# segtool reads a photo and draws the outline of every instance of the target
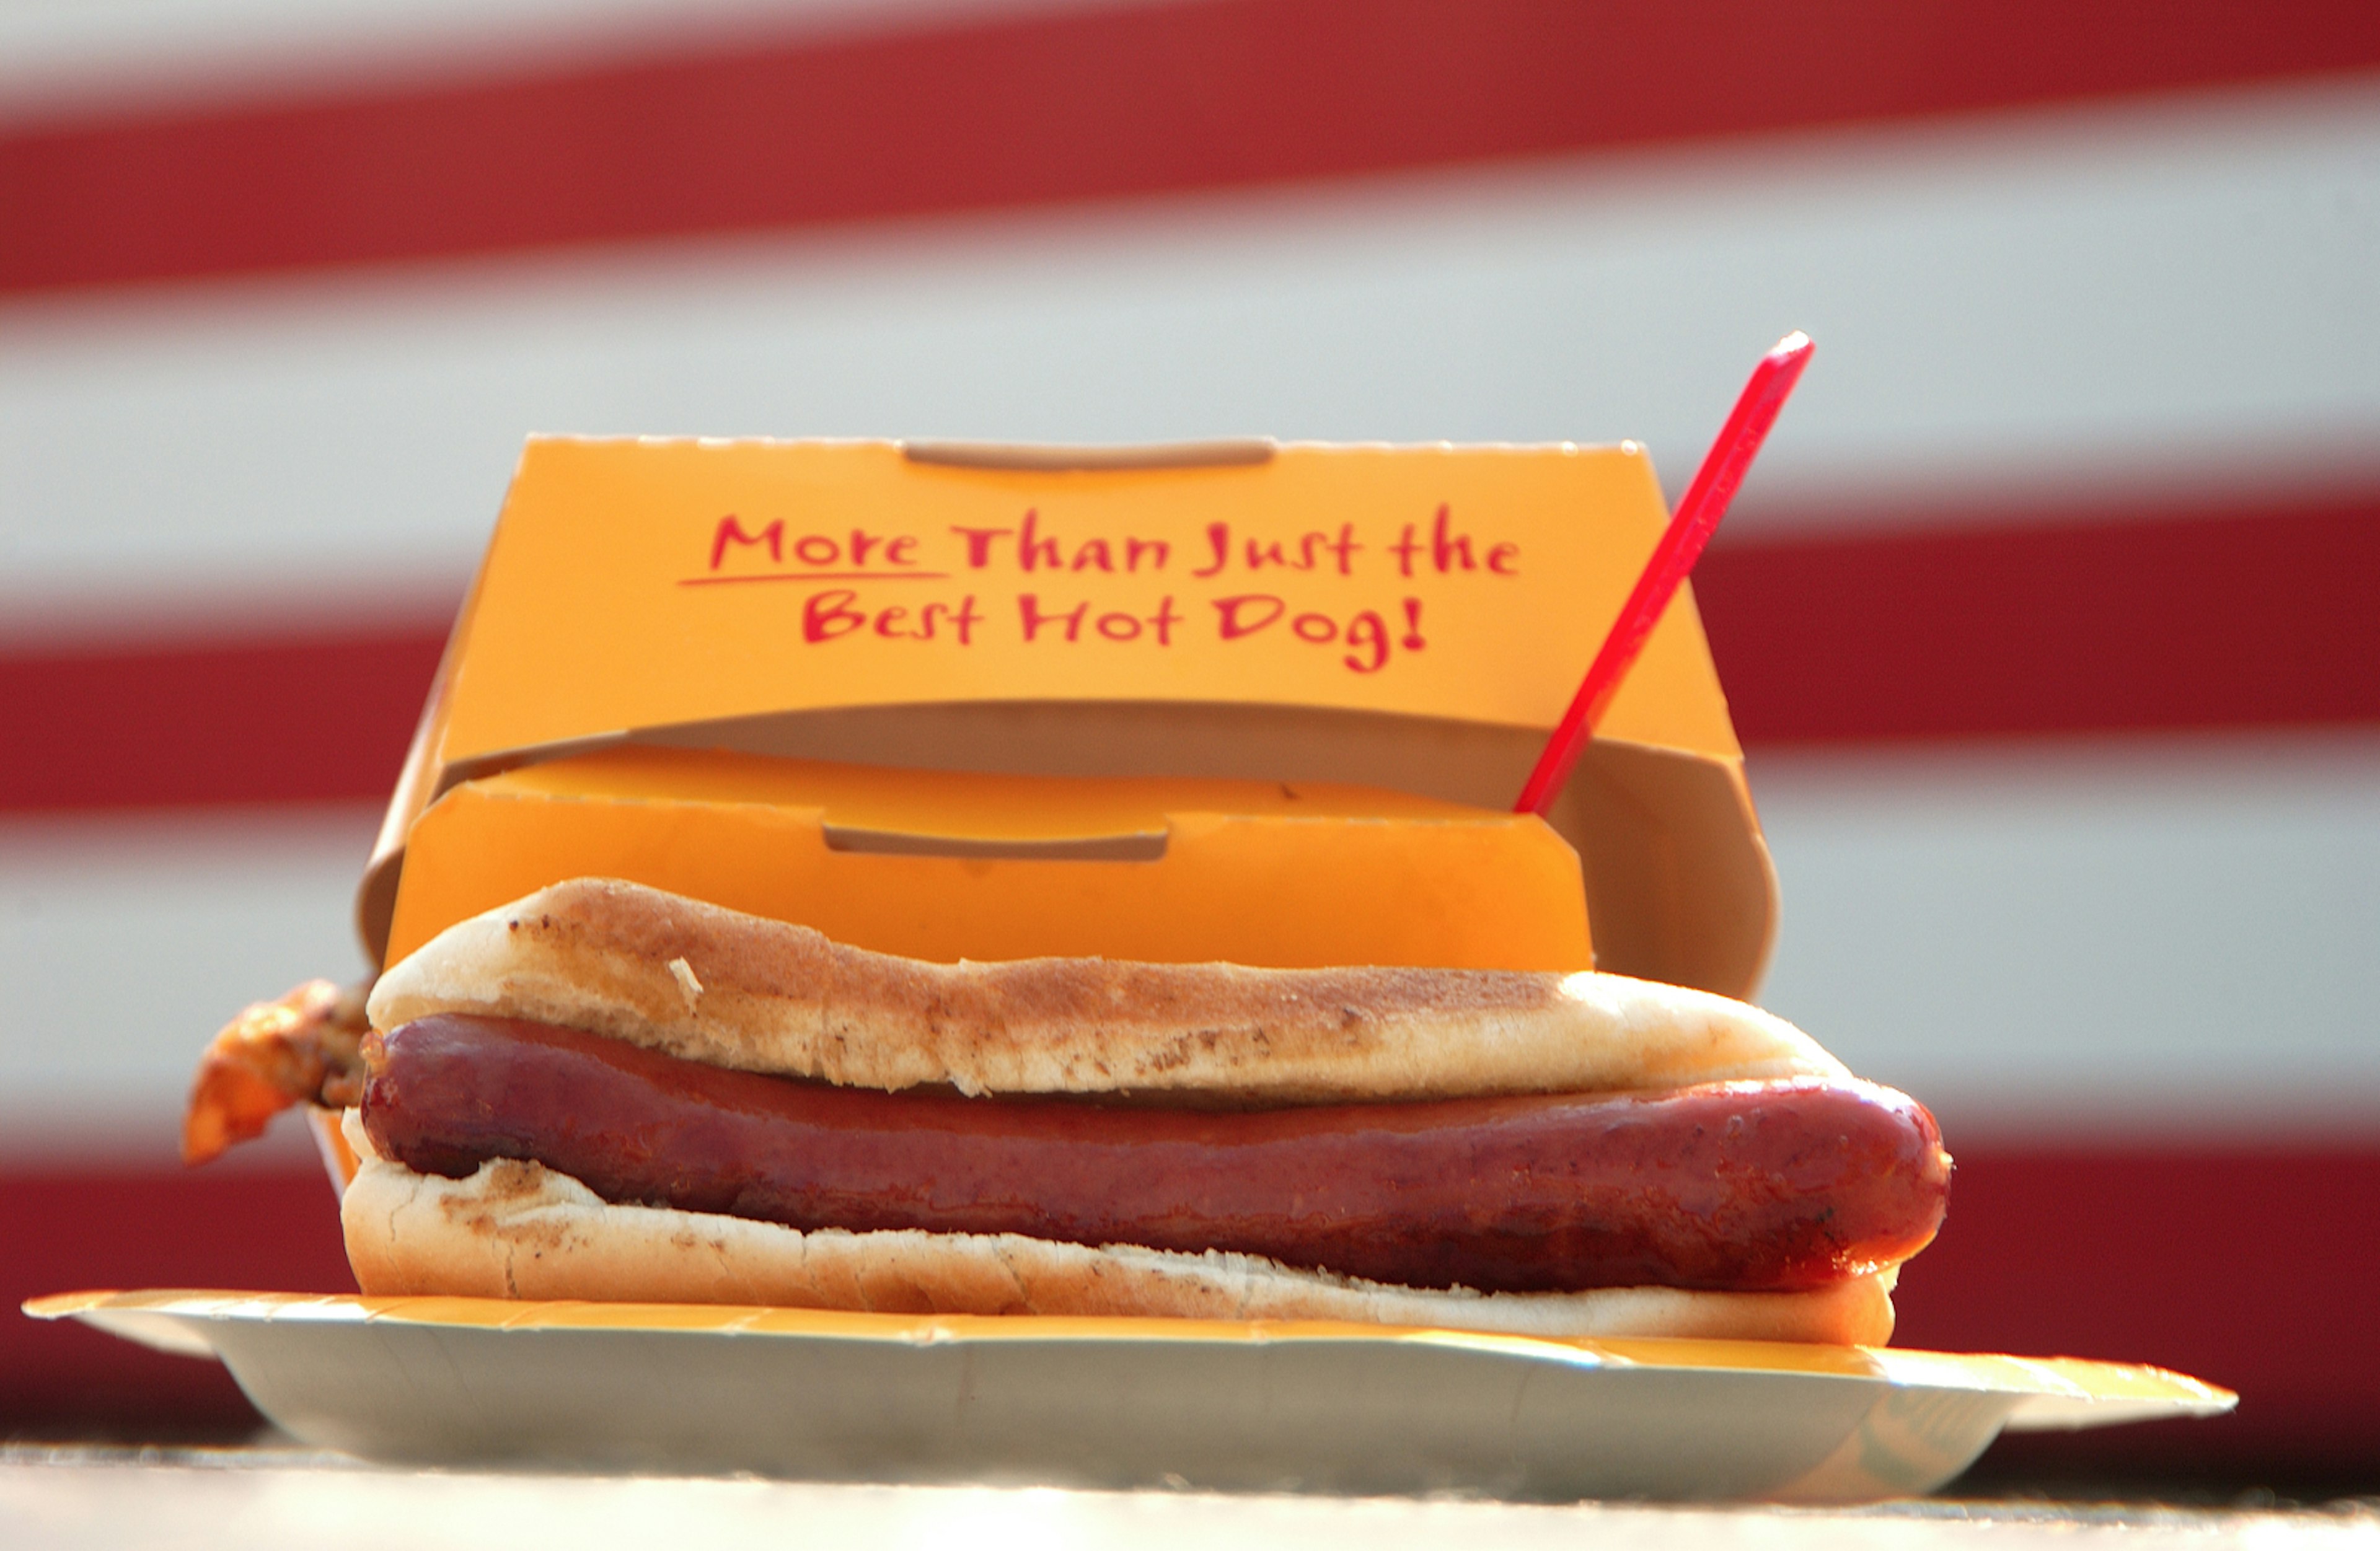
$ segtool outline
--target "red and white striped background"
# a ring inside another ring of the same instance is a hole
[[[1905,1340],[2157,1360],[2241,1387],[2236,1421],[2105,1441],[2096,1458],[2368,1467],[2380,1421],[2380,11],[2356,0],[2265,9],[2215,0],[1763,6],[1745,0],[184,0],[174,6],[39,2],[0,10],[0,1295],[96,1284],[346,1285],[325,1188],[289,1139],[213,1174],[171,1165],[172,1116],[196,1048],[229,1010],[309,975],[355,970],[346,903],[451,611],[528,430],[1148,440],[1250,431],[1326,439],[1642,439],[1682,479],[1757,351],[1801,326],[1821,353],[1697,584],[1786,889],[1784,937],[1765,998],[1867,1072],[1932,1101],[1961,1162],[1949,1229],[1906,1278]],[[0,1427],[215,1425],[237,1402],[209,1371],[11,1320],[0,1324]]]

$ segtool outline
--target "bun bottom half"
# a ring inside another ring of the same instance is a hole
[[[606,1203],[576,1179],[528,1161],[493,1160],[461,1181],[417,1173],[368,1152],[341,1205],[346,1244],[360,1290],[370,1296],[436,1295],[530,1300],[724,1303],[892,1313],[1337,1321],[1557,1338],[1667,1337],[1882,1345],[1892,1333],[1891,1269],[1811,1292],[1728,1292],[1654,1287],[1608,1288],[1564,1293],[1497,1293],[1410,1289],[1293,1268],[1266,1258],[1218,1252],[1192,1254],[1119,1245],[1095,1247],[1015,1236],[897,1231],[804,1230],[726,1216]],[[350,1142],[365,1142],[350,1120]]]

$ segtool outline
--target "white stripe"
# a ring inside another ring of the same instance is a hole
[[[20,1164],[30,1157],[162,1160],[175,1150],[181,1098],[208,1038],[241,1007],[318,975],[352,980],[366,968],[349,923],[348,903],[378,823],[378,807],[348,805],[258,815],[181,818],[15,819],[0,822],[0,1164]]]
[[[2380,77],[2351,86],[2228,94],[2189,104],[2003,115],[1984,126],[1813,136],[1747,150],[1682,151],[1133,207],[411,270],[380,276],[249,282],[0,307],[0,618],[24,631],[123,594],[298,588],[369,595],[392,573],[456,586],[480,545],[526,431],[941,435],[1126,442],[1255,430],[1320,439],[1646,439],[1673,483],[1687,474],[1758,350],[1797,324],[1819,339],[1819,357],[1751,485],[1738,534],[1846,494],[2061,500],[2110,487],[2197,502],[2227,484],[2263,491],[2380,467]]]
[[[2380,1126],[2380,736],[2328,739],[2166,740],[1984,753],[1761,757],[1753,778],[1787,893],[1781,948],[1765,1001],[1802,1024],[1864,1075],[1903,1086],[1937,1108],[1952,1137],[2250,1134],[2277,1138]],[[18,1138],[10,1149],[164,1151],[182,1088],[209,1034],[241,1005],[311,975],[357,972],[346,912],[372,816],[347,808],[272,818],[0,825],[0,1124]]]
[[[474,74],[564,68],[619,58],[640,60],[752,41],[771,42],[962,23],[1013,13],[1087,8],[1113,9],[1148,0],[11,0],[0,8],[0,119],[289,97],[421,81],[441,85]]]
[[[2380,1133],[2380,734],[2304,738],[2167,738],[1894,754],[1758,756],[1751,776],[1784,889],[1783,930],[1764,1002],[1803,1024],[1864,1075],[1902,1086],[1935,1104],[1948,1127],[1982,1134],[2241,1132],[2286,1137],[2340,1128]]]

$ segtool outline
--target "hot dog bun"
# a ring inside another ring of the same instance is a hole
[[[530,1162],[492,1161],[463,1181],[421,1174],[377,1157],[351,1110],[345,1132],[364,1162],[341,1206],[346,1245],[358,1285],[366,1294],[732,1303],[909,1313],[1328,1320],[1552,1337],[1681,1337],[1882,1345],[1892,1332],[1891,1269],[1811,1292],[1718,1292],[1642,1286],[1560,1293],[1496,1293],[1400,1288],[1291,1268],[1268,1259],[1228,1254],[1184,1254],[1123,1246],[1089,1247],[1009,1235],[810,1230],[715,1215],[605,1203],[577,1180]]]
[[[1669,1088],[1715,1081],[1849,1075],[1845,1068],[1797,1028],[1755,1008],[1707,993],[1609,975],[1397,968],[1276,969],[1072,959],[941,965],[842,946],[815,932],[613,879],[572,879],[452,927],[390,969],[370,996],[369,1019],[382,1033],[432,1012],[480,1013],[573,1026],[715,1065],[889,1090],[943,1083],[967,1093],[1140,1093],[1193,1102],[1265,1105]]]

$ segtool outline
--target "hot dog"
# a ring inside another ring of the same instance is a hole
[[[1232,1111],[1117,1108],[1073,1101],[846,1089],[711,1067],[567,1029],[464,1015],[433,1015],[380,1039],[362,1097],[362,1124],[377,1154],[418,1171],[461,1179],[492,1159],[528,1157],[576,1178],[611,1203],[650,1203],[796,1227],[1016,1234],[1089,1245],[1121,1242],[1195,1254],[1212,1247],[1406,1286],[1528,1292],[1646,1284],[1741,1290],[1796,1290],[1823,1286],[1904,1258],[1929,1238],[1942,1208],[1939,1138],[1924,1110],[1890,1090],[1839,1082],[1713,1084],[1654,1095],[1551,1095]]]
[[[1585,1334],[1692,1334],[1876,1341],[1888,1333],[1890,1273],[1939,1224],[1949,1166],[1929,1116],[1905,1097],[1857,1083],[1801,1033],[1739,1002],[1615,976],[1405,970],[1282,971],[1060,960],[936,966],[841,947],[808,931],[617,882],[577,880],[457,926],[392,969],[373,993],[363,1111],[349,1132],[367,1158],[344,1208],[351,1257],[366,1291],[734,1300],[978,1313],[1305,1315]]]

